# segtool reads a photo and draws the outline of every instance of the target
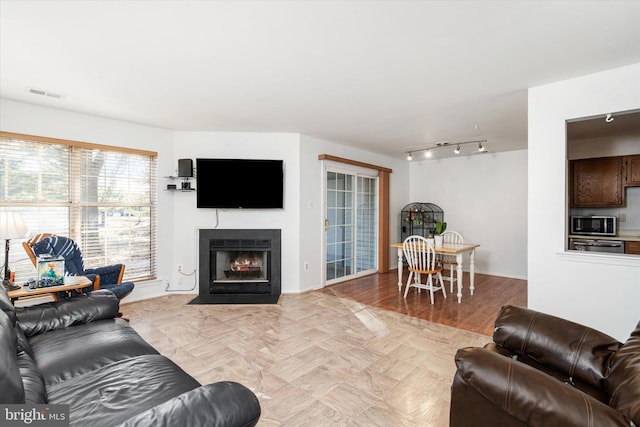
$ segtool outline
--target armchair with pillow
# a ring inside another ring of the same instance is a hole
[[[47,234],[41,234],[36,236],[28,241],[23,243],[25,250],[35,266],[37,261],[37,257],[46,254],[63,257],[65,261],[65,272],[71,275],[87,276],[93,283],[93,290],[102,289],[107,289],[114,293],[118,299],[122,299],[132,292],[134,285],[132,282],[122,282],[125,268],[124,264],[118,264],[95,268],[85,268],[81,250],[74,240],[66,237]]]

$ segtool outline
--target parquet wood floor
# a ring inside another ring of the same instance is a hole
[[[170,295],[121,305],[121,309],[133,328],[162,354],[168,357],[203,384],[226,380],[239,382],[250,388],[258,397],[262,410],[259,427],[283,426],[410,427],[416,426],[447,427],[449,418],[450,388],[455,371],[454,355],[459,348],[484,345],[489,339],[484,335],[365,305],[350,299],[315,291],[301,294],[282,295],[278,304],[252,305],[188,305],[193,295]]]
[[[162,354],[168,357],[203,384],[225,380],[237,381],[250,388],[258,397],[262,410],[259,427],[284,426],[416,426],[447,427],[449,418],[450,387],[455,371],[454,355],[459,348],[482,345],[490,341],[492,323],[500,306],[506,304],[526,305],[526,282],[477,274],[475,295],[471,297],[466,287],[461,305],[452,294],[445,301],[440,294],[432,307],[426,292],[419,294],[410,292],[406,300],[398,293],[396,273],[372,275],[307,293],[281,296],[278,304],[252,305],[188,305],[194,294],[170,295],[120,305],[132,327]]]
[[[498,312],[503,305],[527,306],[527,280],[522,280],[475,273],[475,288],[473,297],[469,291],[469,275],[465,271],[462,302],[458,304],[456,296],[457,290],[454,284],[454,294],[449,294],[449,282],[444,282],[447,289],[447,299],[439,292],[434,295],[434,304],[431,305],[428,292],[424,291],[419,293],[415,288],[411,289],[405,301],[403,297],[408,271],[404,272],[402,292],[399,292],[397,284],[397,269],[384,274],[374,274],[323,288],[320,292],[354,300],[366,305],[381,308],[410,316],[491,336],[493,333],[494,321]]]

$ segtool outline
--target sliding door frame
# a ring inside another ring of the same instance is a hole
[[[389,232],[390,221],[389,210],[390,196],[389,198],[390,184],[390,176],[392,169],[380,166],[326,154],[322,154],[318,156],[318,160],[325,161],[331,161],[364,168],[369,169],[377,170],[378,174],[378,242],[377,259],[378,273],[385,273],[389,271],[389,253],[390,249]],[[323,179],[326,179],[326,174],[323,167]],[[326,249],[323,243],[323,251]],[[324,220],[324,211],[323,213],[323,222]],[[325,278],[324,272],[322,277]]]

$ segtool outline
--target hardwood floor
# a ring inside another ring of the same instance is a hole
[[[388,273],[371,275],[327,287],[318,292],[354,300],[363,304],[458,328],[491,336],[493,331],[495,317],[502,306],[509,305],[527,306],[527,280],[522,280],[475,273],[475,289],[473,297],[469,291],[469,275],[465,272],[462,302],[458,304],[456,296],[457,289],[454,285],[454,294],[449,294],[449,283],[445,281],[447,292],[446,300],[440,291],[434,295],[434,304],[430,304],[429,293],[425,291],[419,292],[412,287],[405,301],[403,296],[408,273],[404,271],[402,293],[398,291],[397,280],[397,269]]]

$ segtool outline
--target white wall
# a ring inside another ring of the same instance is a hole
[[[195,158],[243,158],[284,160],[285,184],[284,209],[196,209],[196,192],[170,192],[175,199],[173,236],[171,249],[173,262],[172,268],[175,272],[178,264],[182,264],[184,272],[189,273],[197,268],[197,228],[212,228],[281,229],[282,245],[282,293],[295,293],[300,291],[299,272],[299,196],[299,135],[288,133],[213,132],[174,132],[175,162],[171,170],[158,172],[160,176],[174,174],[178,158],[192,158],[195,162]],[[194,277],[183,277],[180,284],[180,276],[175,274],[175,289],[191,289],[194,285]],[[256,176],[256,187],[248,191],[260,191],[260,179]],[[225,182],[219,184],[233,186],[233,182]],[[164,180],[164,188],[171,181]],[[197,285],[192,292],[198,293]]]
[[[564,253],[564,245],[567,207],[566,196],[567,159],[565,121],[582,117],[590,117],[611,112],[632,110],[640,107],[640,63],[629,66],[529,89],[529,182],[528,269],[529,273],[528,304],[530,308],[557,315],[594,327],[624,341],[640,319],[640,257],[607,255]]]
[[[9,132],[64,139],[154,151],[158,152],[158,170],[173,168],[174,162],[172,132],[167,130],[155,128],[52,108],[33,105],[4,99],[0,99],[0,130]],[[164,283],[171,278],[171,253],[161,249],[171,247],[173,234],[173,199],[160,192],[158,199],[158,230],[157,234],[158,254],[158,281],[138,285],[126,301],[130,302],[143,297],[159,294],[164,288]]]
[[[527,150],[494,153],[416,162],[411,162],[410,183],[410,194],[411,202],[427,202],[434,203],[443,209],[448,230],[460,231],[466,241],[482,245],[476,250],[476,272],[500,276],[527,279]]]
[[[282,292],[296,293],[320,287],[322,218],[321,205],[322,171],[317,156],[324,153],[358,160],[394,169],[391,179],[391,240],[397,240],[397,213],[408,201],[408,168],[404,162],[365,151],[302,135],[287,133],[210,132],[171,131],[57,109],[0,99],[0,130],[11,132],[158,151],[158,281],[139,283],[127,302],[163,293],[167,284],[171,285],[170,290],[197,293],[197,273],[188,277],[177,273],[177,265],[182,264],[184,273],[191,273],[197,266],[197,228],[278,228],[282,230]],[[251,158],[283,159],[285,164],[285,191],[284,210],[247,210],[219,209],[196,209],[196,192],[165,191],[168,183],[181,184],[162,177],[176,175],[177,159],[200,157]],[[303,261],[309,262],[310,269],[304,270]],[[395,265],[392,253],[390,254],[391,267]]]
[[[400,210],[408,201],[408,166],[406,162],[358,149],[345,146],[305,135],[301,135],[300,158],[300,262],[309,261],[309,270],[304,270],[300,265],[300,290],[303,291],[320,288],[321,284],[321,271],[322,245],[321,240],[324,217],[322,210],[322,193],[323,171],[321,161],[318,160],[318,155],[325,154],[351,159],[392,169],[390,176],[390,238],[392,242],[398,241],[398,218]],[[395,250],[390,250],[389,260],[391,268],[395,268],[397,258]]]
[[[567,147],[567,157],[569,160],[599,157],[619,156],[640,154],[640,135],[616,135],[611,137],[601,138],[578,139],[568,142]]]

